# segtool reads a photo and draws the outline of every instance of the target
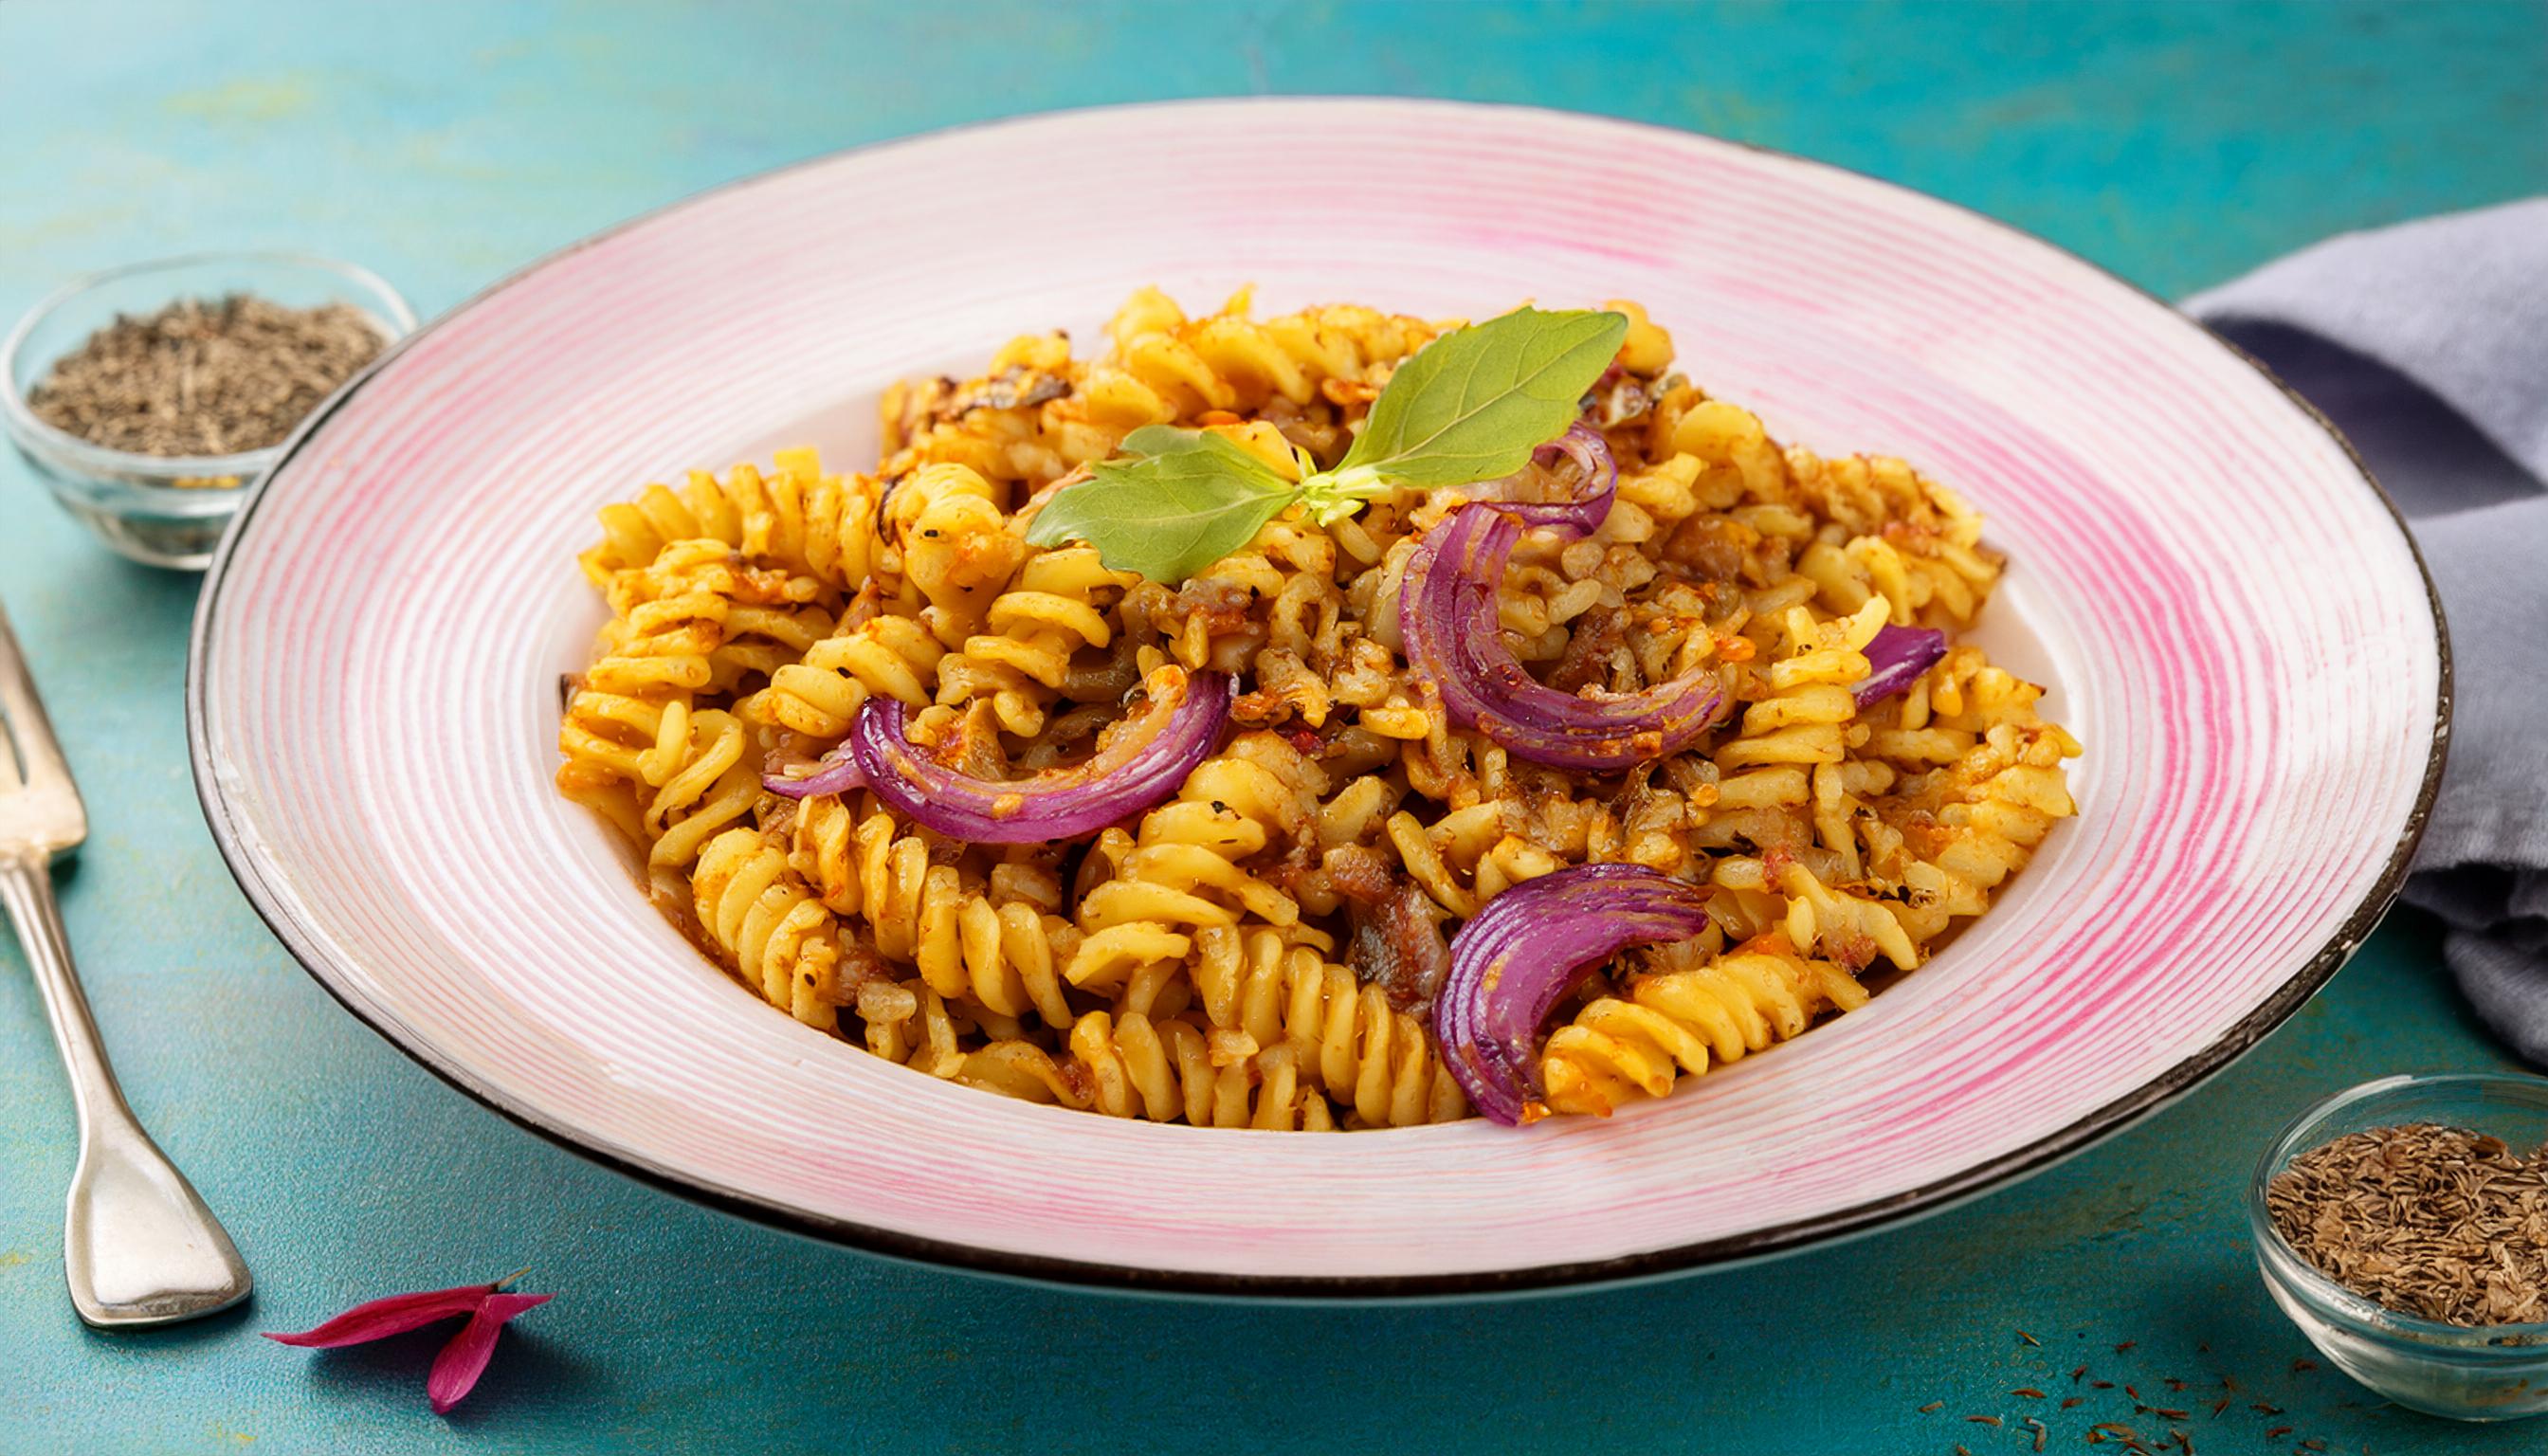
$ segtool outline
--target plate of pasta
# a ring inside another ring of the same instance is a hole
[[[1122,108],[1005,123],[848,152],[725,187],[599,235],[508,279],[395,348],[301,432],[224,545],[198,614],[188,714],[200,789],[225,858],[285,946],[349,1009],[461,1090],[558,1141],[690,1198],[869,1249],[1069,1282],[1240,1294],[1376,1296],[1584,1284],[1754,1257],[1906,1217],[2040,1167],[2187,1090],[2268,1033],[2337,967],[2393,900],[2437,780],[2448,716],[2448,651],[2430,586],[2393,509],[2322,421],[2236,353],[2153,300],[2046,243],[1914,193],[1807,161],[1612,120],[1422,102],[1300,100]],[[981,221],[1042,220],[1032,247]]]

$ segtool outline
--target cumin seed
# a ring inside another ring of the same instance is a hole
[[[1944,1408],[1944,1401],[1934,1401],[1926,1405],[1917,1408],[1920,1413],[1933,1413]]]
[[[1995,1427],[2000,1427],[2004,1423],[1997,1415],[1974,1414],[1963,1417],[1969,1422]]]
[[[2045,1393],[2038,1389],[2029,1387],[2015,1389],[2010,1393],[2016,1397],[2038,1400],[2046,1399]]]
[[[2430,1123],[2368,1130],[2333,1139],[2293,1159],[2267,1186],[2267,1210],[2277,1229],[2296,1252],[2337,1283],[2390,1309],[2466,1327],[2548,1319],[2548,1147],[2524,1157],[2494,1138]],[[2316,1369],[2310,1361],[2295,1361],[2294,1370]]]
[[[252,295],[234,294],[216,300],[182,299],[148,316],[121,316],[58,360],[27,396],[29,405],[47,424],[106,448],[157,456],[218,455],[265,448],[282,442],[339,385],[379,354],[386,341],[380,328],[361,311],[339,302],[309,309],[289,308]]]

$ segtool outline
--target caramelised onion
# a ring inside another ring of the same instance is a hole
[[[845,793],[866,786],[866,778],[855,759],[847,739],[811,764],[809,771],[799,774],[786,772],[766,773],[762,781],[766,790],[793,799]]]
[[[846,741],[869,791],[914,822],[948,838],[974,843],[1034,843],[1078,838],[1138,813],[1173,795],[1191,771],[1214,750],[1228,719],[1234,692],[1229,675],[1162,666],[1145,682],[1150,707],[1142,719],[1117,727],[1092,758],[1072,768],[1050,770],[1020,780],[985,779],[958,772],[907,741],[907,712],[902,702],[878,693],[866,699]]]
[[[1862,708],[1906,691],[1947,653],[1944,631],[1887,624],[1862,649],[1871,666],[1870,674],[1853,688],[1857,704]]]
[[[1587,772],[1614,772],[1669,755],[1688,745],[1715,723],[1725,700],[1713,675],[1704,671],[1634,693],[1571,693],[1537,682],[1503,645],[1496,602],[1509,555],[1526,524],[1550,527],[1578,537],[1603,522],[1615,497],[1616,465],[1599,432],[1579,423],[1552,446],[1586,467],[1577,499],[1548,502],[1480,501],[1463,505],[1429,531],[1408,563],[1400,593],[1399,626],[1412,669],[1433,684],[1452,723],[1481,732],[1516,757],[1548,766]]]
[[[1450,967],[1435,1004],[1433,1026],[1447,1065],[1480,1115],[1507,1126],[1518,1126],[1544,1113],[1537,1057],[1538,1031],[1554,1007],[1586,970],[1628,946],[1685,940],[1700,933],[1708,923],[1704,895],[1697,887],[1640,864],[1602,864],[1575,866],[1525,881],[1494,897],[1453,937]]]

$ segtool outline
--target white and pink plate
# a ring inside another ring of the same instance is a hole
[[[2044,1166],[2190,1089],[2288,1017],[2364,939],[2397,891],[2438,776],[2447,722],[2447,648],[2430,586],[2391,506],[2324,423],[2242,357],[2163,305],[2059,249],[1941,202],[1835,168],[1671,131],[1542,111],[1394,101],[1266,100],[1103,110],[992,125],[835,155],[719,189],[586,241],[503,282],[400,345],[303,431],[227,539],[198,614],[188,707],[201,797],[230,867],[290,951],[357,1016],[463,1091],[558,1141],[676,1192],[847,1244],[983,1269],[1087,1283],[1251,1294],[1397,1295],[1595,1282],[1756,1256],[1900,1220]],[[2087,745],[2072,777],[2080,805],[1983,921],[1864,1010],[1613,1118],[1300,1137],[1132,1123],[1014,1102],[888,1064],[790,1022],[708,963],[647,903],[610,829],[553,793],[560,674],[583,667],[602,610],[573,562],[601,506],[651,482],[810,441],[845,469],[873,461],[872,402],[890,380],[975,365],[1012,334],[1063,325],[1084,341],[1133,288],[1155,282],[1200,311],[1252,281],[1261,311],[1342,300],[1434,317],[1638,299],[1673,332],[1689,377],[1760,411],[1782,439],[1906,456],[1976,501],[2013,566],[1981,633]]]

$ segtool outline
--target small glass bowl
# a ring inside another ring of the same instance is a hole
[[[75,279],[35,306],[0,345],[0,417],[24,459],[67,509],[122,555],[154,566],[201,570],[250,488],[280,458],[281,446],[215,456],[153,456],[102,447],[56,428],[34,413],[27,395],[62,357],[121,315],[148,315],[178,300],[249,293],[293,308],[344,303],[364,313],[390,344],[413,330],[417,319],[407,303],[385,280],[355,265],[287,251],[201,254],[118,267]]]
[[[2297,1156],[2349,1133],[2422,1122],[2492,1135],[2525,1153],[2548,1142],[2548,1078],[2506,1074],[2399,1075],[2355,1086],[2310,1108],[2281,1133],[2262,1157],[2248,1191],[2249,1218],[2262,1278],[2277,1304],[2327,1358],[2356,1381],[2402,1406],[2439,1416],[2470,1421],[2505,1420],[2548,1411],[2548,1322],[2464,1326],[2429,1320],[2385,1308],[2339,1285],[2292,1248],[2274,1226],[2266,1206],[2267,1184]]]

